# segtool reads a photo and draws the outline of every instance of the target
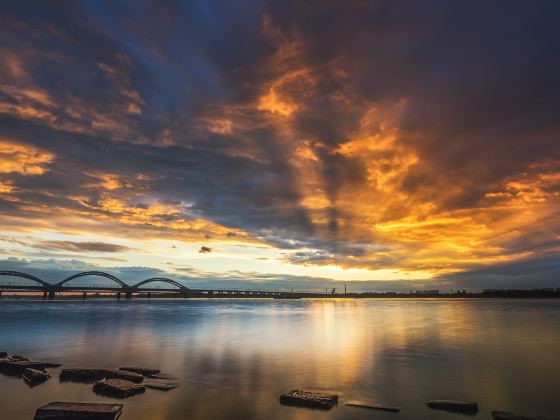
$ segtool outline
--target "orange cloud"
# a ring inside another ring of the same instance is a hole
[[[52,153],[41,150],[32,146],[20,144],[6,140],[0,140],[0,173],[18,173],[24,175],[40,175],[44,173],[48,170],[48,165],[54,161],[55,157]]]

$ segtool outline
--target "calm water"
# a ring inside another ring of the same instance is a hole
[[[74,301],[33,302],[4,300],[0,302],[0,349],[32,358],[63,362],[66,367],[116,367],[133,364],[157,367],[180,378],[181,388],[167,392],[149,390],[144,394],[124,400],[124,420],[203,419],[456,419],[469,417],[431,410],[425,407],[425,400],[433,398],[477,400],[481,409],[476,418],[489,418],[491,410],[498,409],[543,416],[557,416],[560,410],[560,301],[336,300],[280,301],[193,300]],[[19,379],[0,375],[0,416],[1,420],[32,419],[37,406],[56,400],[102,402],[114,401],[94,395],[90,385],[58,383],[58,369],[53,369],[53,379],[31,390]],[[294,388],[333,391],[340,395],[340,404],[328,412],[281,406],[278,402],[278,394]],[[384,413],[343,406],[350,399],[367,400],[400,407],[401,413]]]

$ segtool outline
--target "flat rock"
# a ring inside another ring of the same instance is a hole
[[[107,369],[87,368],[66,368],[61,371],[59,378],[61,382],[67,382],[65,381],[84,383],[92,383],[100,380],[105,378],[107,373]]]
[[[14,361],[28,361],[31,360],[23,356],[19,355],[12,355],[11,358]]]
[[[399,408],[394,407],[390,407],[374,403],[365,402],[357,401],[350,401],[344,404],[347,406],[356,407],[375,410],[378,410],[394,412],[399,412]]]
[[[23,373],[22,377],[25,382],[30,386],[35,386],[40,384],[46,381],[52,377],[49,374],[43,371],[38,370],[29,368],[27,368]]]
[[[7,352],[1,352],[0,350],[0,358],[5,358],[9,355],[8,354]]]
[[[492,411],[492,418],[495,420],[547,420],[541,417],[534,417],[530,416],[518,415],[508,412],[502,411]]]
[[[43,361],[39,362],[44,364],[46,368],[56,368],[61,366],[64,365],[60,363],[46,362],[41,362]]]
[[[148,388],[155,389],[163,391],[168,391],[176,388],[180,385],[177,383],[161,382],[155,381],[144,381],[143,385]]]
[[[168,374],[163,373],[159,373],[159,374],[148,375],[147,377],[151,379],[155,379],[170,380],[177,380],[178,378]]]
[[[444,410],[454,412],[458,412],[470,414],[474,414],[478,412],[478,405],[476,402],[466,401],[444,400],[429,400],[426,405],[430,408]]]
[[[338,396],[334,394],[321,393],[298,390],[292,390],[289,392],[281,395],[279,399],[280,403],[285,405],[298,406],[323,409],[331,409],[333,405],[338,404]]]
[[[93,386],[93,391],[97,394],[110,397],[121,398],[127,398],[137,394],[145,392],[145,387],[132,382],[120,379],[107,379],[105,380],[96,382]]]
[[[150,368],[136,367],[132,366],[134,367],[120,367],[119,370],[121,370],[138,373],[144,376],[154,375],[160,373],[159,369]]]
[[[37,409],[34,420],[43,420],[45,419],[52,420],[115,420],[122,414],[122,404],[83,403],[67,402],[52,402]]]
[[[5,361],[0,364],[0,371],[5,374],[8,375],[20,376],[28,368],[43,371],[45,370],[45,364],[41,362],[23,361]]]
[[[138,373],[129,371],[121,370],[108,370],[106,374],[106,379],[122,379],[136,383],[140,383],[144,380],[144,376]]]

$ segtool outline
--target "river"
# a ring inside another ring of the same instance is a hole
[[[48,301],[10,300],[3,298],[0,302],[0,350],[37,360],[60,361],[66,367],[100,367],[115,368],[125,365],[156,367],[179,378],[181,387],[167,392],[153,390],[121,401],[124,405],[123,420],[216,419],[457,419],[469,417],[428,409],[425,403],[428,399],[476,400],[481,408],[476,418],[490,418],[491,410],[504,410],[518,413],[552,417],[560,413],[560,302],[551,300],[393,300],[371,299],[293,300],[124,300]],[[21,379],[0,375],[0,418],[4,420],[32,419],[36,408],[51,401],[109,402],[114,400],[94,395],[90,385],[58,382],[59,369],[51,369],[52,380],[30,389]],[[292,389],[335,392],[340,397],[340,403],[328,412],[283,406],[278,401],[279,394]],[[360,400],[400,407],[400,413],[375,412],[343,405],[348,400]]]

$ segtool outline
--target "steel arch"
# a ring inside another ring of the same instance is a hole
[[[34,281],[34,282],[38,283],[44,287],[48,288],[52,287],[52,284],[46,282],[32,275],[20,272],[14,271],[0,271],[0,276],[2,275],[6,275],[15,277],[19,277]]]
[[[89,276],[97,276],[104,277],[113,281],[119,284],[122,289],[128,289],[130,286],[111,274],[99,271],[90,271],[86,272],[82,272],[71,276],[53,285],[58,288],[62,288],[64,284],[72,280],[80,277]]]
[[[179,290],[189,290],[188,288],[177,282],[173,280],[166,278],[159,278],[155,277],[157,278],[150,278],[142,281],[130,287],[135,290],[139,290],[139,287],[145,284],[155,282],[162,282],[170,284],[175,286],[179,288]]]

